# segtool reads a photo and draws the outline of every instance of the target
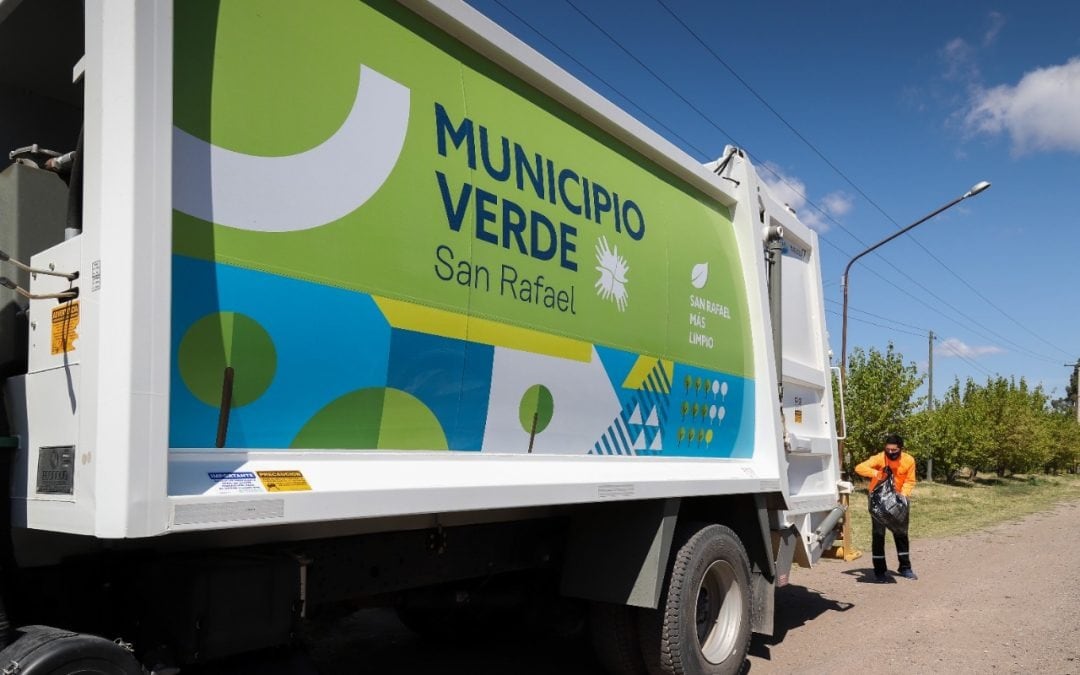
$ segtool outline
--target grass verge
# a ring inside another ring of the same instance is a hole
[[[974,481],[960,480],[955,484],[919,482],[913,491],[910,533],[913,539],[936,538],[960,534],[987,527],[999,523],[1018,519],[1030,514],[1051,509],[1058,503],[1080,499],[1080,475],[1016,475],[1001,478],[995,476],[977,477]],[[858,486],[850,501],[853,544],[859,549],[869,553],[871,542],[871,523],[867,508],[867,492],[865,483]]]

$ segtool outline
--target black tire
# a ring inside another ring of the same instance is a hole
[[[116,643],[99,637],[42,626],[35,626],[22,629],[23,636],[0,652],[0,664],[18,663],[20,675],[141,675],[145,672],[132,655]]]
[[[658,609],[639,611],[639,632],[644,660],[651,675],[728,675],[740,672],[744,664],[751,636],[750,614],[751,600],[750,568],[746,551],[737,535],[728,527],[715,524],[692,524],[681,530],[673,548]]]
[[[594,601],[590,608],[590,631],[593,650],[601,666],[611,675],[646,675],[647,671],[641,653],[636,617],[636,609],[628,606]]]

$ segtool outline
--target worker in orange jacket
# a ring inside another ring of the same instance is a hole
[[[855,470],[859,475],[872,479],[868,491],[872,492],[879,482],[887,476],[886,466],[891,473],[896,491],[906,498],[910,496],[916,481],[916,468],[914,458],[903,451],[904,445],[902,437],[897,434],[891,434],[886,438],[884,452],[873,456],[856,466]],[[872,558],[876,582],[886,582],[885,533],[886,527],[872,518]],[[899,562],[899,574],[910,580],[918,579],[911,566],[908,533],[894,531],[893,535]]]

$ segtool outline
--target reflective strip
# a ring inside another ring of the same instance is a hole
[[[909,556],[909,553],[905,552],[898,552],[898,555],[901,556]]]
[[[882,555],[879,556],[875,555],[871,557],[874,559],[885,559],[886,556]]]

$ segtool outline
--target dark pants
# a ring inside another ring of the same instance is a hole
[[[872,559],[875,572],[883,573],[887,570],[885,554],[885,526],[872,519]],[[909,549],[909,539],[907,531],[900,533],[892,532],[898,555],[900,573],[911,568]]]

